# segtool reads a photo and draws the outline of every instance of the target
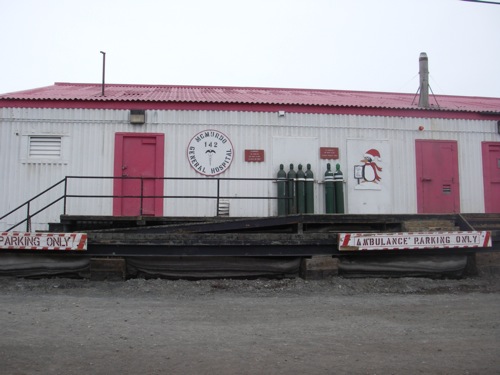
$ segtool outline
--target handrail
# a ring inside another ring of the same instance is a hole
[[[221,196],[220,181],[263,181],[282,182],[286,180],[275,178],[244,178],[214,177],[210,178],[204,177],[139,177],[123,176],[119,177],[109,176],[66,176],[66,177],[2,216],[0,217],[0,221],[26,207],[26,218],[7,229],[9,231],[26,222],[26,232],[29,232],[31,228],[31,219],[35,216],[46,210],[63,199],[63,214],[67,214],[67,200],[70,198],[140,198],[140,213],[142,216],[144,199],[160,198],[169,199],[216,199],[217,203],[216,205],[217,209],[216,215],[219,216],[219,204],[221,199],[246,199],[250,200],[257,199],[271,200],[288,199],[288,197],[264,196]],[[71,179],[81,179],[118,180],[116,179],[127,180],[135,179],[141,181],[140,195],[114,195],[78,194],[71,194],[68,190],[68,181]],[[144,195],[144,180],[161,180],[165,181],[172,180],[181,180],[185,181],[194,180],[212,181],[217,182],[217,191],[216,195]],[[31,207],[33,202],[47,193],[58,187],[64,183],[64,190],[61,196],[34,212],[30,212]]]
[[[9,228],[6,230],[7,232],[24,223],[25,222],[27,223],[26,227],[26,231],[29,233],[31,225],[31,221],[30,223],[31,218],[44,211],[48,208],[52,206],[64,198],[64,196],[60,197],[54,201],[48,204],[42,208],[31,214],[30,215],[29,207],[29,203],[28,206],[27,217],[13,226]]]
[[[21,224],[25,222],[27,223],[26,227],[26,231],[29,232],[30,230],[30,219],[37,214],[43,211],[47,208],[51,206],[61,199],[62,197],[51,203],[42,209],[31,215],[30,214],[30,206],[33,201],[48,192],[60,185],[63,181],[67,185],[67,176],[65,178],[56,183],[48,188],[12,210],[6,214],[0,217],[0,221],[1,220],[16,212],[25,206],[27,206],[27,218],[6,230],[9,231]]]

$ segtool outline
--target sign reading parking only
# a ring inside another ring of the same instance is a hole
[[[377,250],[403,250],[426,249],[451,248],[465,248],[488,247],[492,246],[490,231],[458,231],[456,232],[425,232],[403,233],[340,233],[338,242],[340,251]]]
[[[87,250],[87,234],[83,233],[41,233],[19,232],[0,232],[0,249],[7,250],[60,250],[64,251],[77,250],[75,251]]]

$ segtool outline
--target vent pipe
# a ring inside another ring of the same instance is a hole
[[[420,107],[427,108],[429,107],[429,79],[428,58],[425,52],[420,53],[419,62],[420,87],[420,94],[418,106]]]
[[[105,67],[106,53],[102,51],[99,52],[103,55],[102,72],[102,91],[101,96],[105,96]]]

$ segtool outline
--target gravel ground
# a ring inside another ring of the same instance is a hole
[[[435,280],[422,278],[366,279],[333,278],[319,281],[306,281],[299,279],[263,280],[214,280],[184,281],[134,279],[122,282],[104,282],[68,279],[45,279],[39,280],[0,278],[0,374],[335,374],[500,374],[500,277],[484,276],[457,280]]]

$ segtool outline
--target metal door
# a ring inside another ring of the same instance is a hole
[[[482,142],[483,168],[484,196],[485,202],[485,213],[500,213],[500,142]]]
[[[456,141],[426,140],[416,140],[417,201],[418,213],[456,213],[460,212],[460,200],[458,167],[458,158],[457,145]]]
[[[154,178],[162,178],[164,174],[164,135],[153,133],[115,133],[115,147],[114,176],[119,178],[114,178],[114,196],[113,215],[118,216],[163,216],[163,180]],[[155,196],[161,198],[151,198]]]

